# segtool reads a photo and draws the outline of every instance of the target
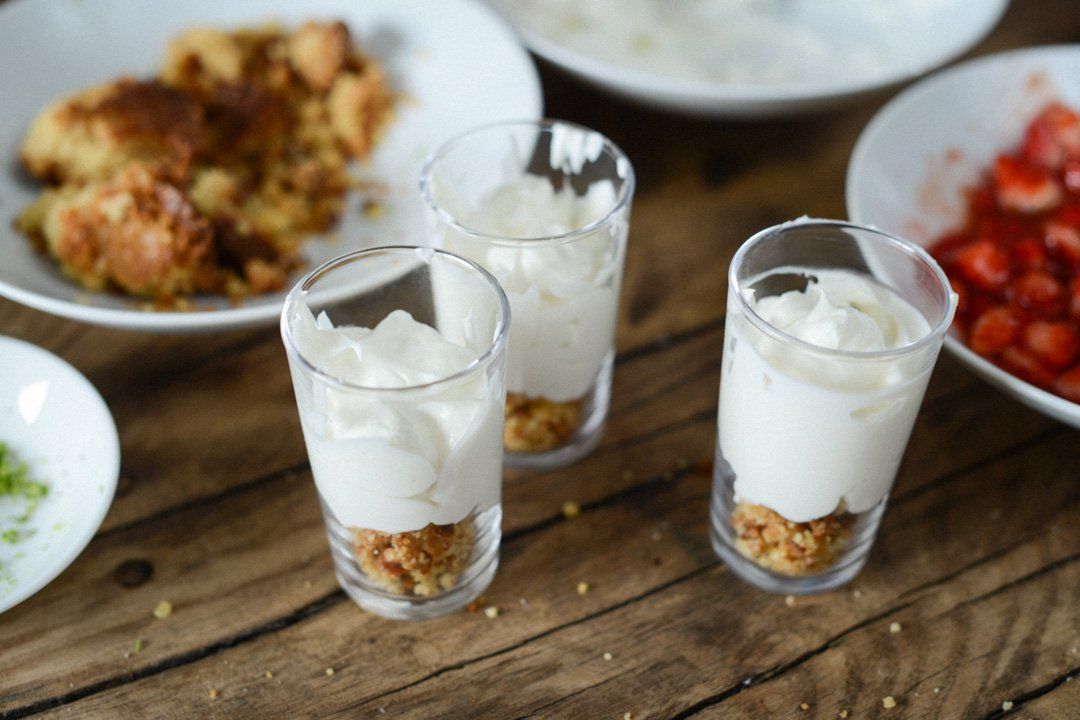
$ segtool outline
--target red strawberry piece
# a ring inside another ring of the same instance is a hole
[[[1028,270],[1013,281],[1008,293],[1015,304],[1026,311],[1037,311],[1052,316],[1060,314],[1064,308],[1065,302],[1065,289],[1060,281],[1052,274],[1044,270]]]
[[[957,314],[962,316],[965,315],[968,309],[968,299],[969,291],[965,284],[957,278],[953,277],[949,277],[949,282],[951,287],[958,297],[957,310]]]
[[[1054,373],[1043,365],[1033,353],[1024,348],[1013,346],[1005,349],[1001,356],[1001,364],[1003,368],[1022,379],[1041,388],[1048,389],[1053,385],[1056,378]]]
[[[1059,370],[1072,364],[1080,351],[1080,333],[1075,324],[1067,321],[1062,322],[1034,321],[1025,327],[1022,334],[1024,346],[1034,354],[1044,366]]]
[[[954,263],[964,278],[976,286],[989,290],[1000,289],[1008,280],[1010,275],[1009,258],[1003,250],[989,240],[978,240],[960,249],[954,257]]]
[[[1043,243],[1034,237],[1025,237],[1016,242],[1012,249],[1012,253],[1017,265],[1024,269],[1045,269],[1047,261],[1047,252]]]
[[[1049,169],[1059,169],[1066,160],[1080,156],[1080,116],[1070,109],[1057,102],[1046,107],[1031,123],[1027,129],[1022,147],[1021,154],[1025,160]]]
[[[1065,163],[1063,174],[1063,181],[1067,189],[1075,193],[1080,192],[1080,160],[1071,160]]]
[[[986,311],[977,318],[971,328],[969,342],[971,348],[980,355],[989,356],[996,355],[1015,343],[1020,329],[1020,324],[1014,313],[1008,307],[998,306]]]
[[[1075,320],[1080,321],[1080,276],[1072,278],[1069,287],[1070,291],[1069,308],[1069,315]]]
[[[1077,228],[1053,221],[1046,223],[1045,234],[1045,243],[1050,252],[1057,258],[1074,266],[1080,266],[1080,232]]]
[[[1058,183],[1050,172],[1040,167],[1027,164],[1008,156],[1000,156],[995,163],[994,180],[998,204],[1003,208],[1027,214],[1039,213],[1057,206],[1061,201],[1063,193]]]
[[[1080,365],[1078,365],[1060,375],[1053,384],[1054,391],[1063,397],[1075,403],[1080,403]]]

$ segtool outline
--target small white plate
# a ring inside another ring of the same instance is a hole
[[[692,115],[747,118],[797,114],[840,104],[863,94],[909,80],[958,57],[991,31],[1004,12],[1009,0],[934,0],[919,3],[899,2],[878,13],[916,11],[923,13],[918,31],[908,32],[905,40],[911,55],[857,77],[846,75],[841,67],[811,79],[781,83],[698,79],[683,71],[647,69],[637,62],[626,60],[625,48],[637,40],[659,47],[668,42],[676,44],[649,26],[632,38],[618,28],[634,13],[662,14],[661,22],[686,9],[698,8],[704,14],[725,6],[700,2],[680,7],[669,0],[608,1],[603,30],[579,42],[540,26],[566,24],[568,15],[579,13],[591,0],[487,0],[514,23],[529,48],[548,61],[589,82],[638,102]],[[875,49],[894,39],[897,33],[874,24],[878,17],[859,5],[862,0],[781,0],[783,9],[797,17],[806,35],[803,46],[812,58],[825,46],[850,46],[859,48],[860,57],[846,62],[860,67],[875,60]],[[690,42],[681,43],[676,60],[699,67],[708,64],[706,57],[712,50],[701,27],[718,36],[731,25],[740,24],[734,17],[737,12],[769,4],[745,2],[726,7],[727,16],[709,18],[691,28],[703,50],[699,58],[686,50]],[[752,56],[760,63],[794,48],[794,39],[746,23],[741,25],[759,37],[744,36],[735,54],[742,60]],[[535,21],[526,10],[531,5],[540,14]],[[650,25],[651,20],[638,18],[640,24]]]
[[[316,0],[300,3],[283,0],[191,0],[174,3],[147,3],[140,0],[17,0],[0,5],[0,198],[0,295],[41,310],[90,323],[131,329],[174,332],[220,330],[275,323],[286,292],[251,298],[234,307],[223,297],[199,298],[194,312],[146,312],[133,299],[83,290],[61,275],[52,261],[34,252],[25,238],[11,228],[14,218],[41,190],[17,169],[18,151],[28,125],[48,102],[123,74],[152,75],[170,38],[187,27],[202,25],[232,28],[275,20],[291,26],[310,18],[345,20],[358,46],[378,58],[387,69],[393,88],[402,94],[393,123],[369,162],[357,172],[378,187],[367,196],[382,203],[383,215],[377,219],[363,217],[361,193],[352,193],[338,228],[326,239],[314,237],[305,245],[306,270],[353,249],[378,245],[425,244],[424,213],[418,190],[419,172],[425,157],[447,139],[475,125],[507,119],[534,119],[542,114],[542,97],[536,69],[510,29],[488,8],[472,0]]]
[[[48,493],[26,523],[14,523],[10,514],[21,507],[10,498],[0,497],[0,530],[16,529],[33,533],[16,543],[0,542],[0,613],[37,592],[70,565],[90,541],[105,516],[114,495],[119,472],[120,450],[117,430],[105,402],[88,380],[68,363],[42,348],[10,337],[0,336],[0,442],[6,444],[17,460],[27,464],[29,478],[47,484]]]
[[[966,211],[964,189],[975,184],[999,153],[1017,147],[1030,120],[1049,101],[1060,100],[1073,107],[1080,107],[1080,44],[1018,50],[980,58],[946,70],[906,90],[881,109],[860,135],[849,163],[846,182],[846,201],[849,218],[856,223],[873,225],[925,246],[949,229],[963,224]],[[1080,428],[1080,405],[1031,385],[977,355],[956,338],[947,335],[944,345],[971,369],[1018,400],[1062,422]]]

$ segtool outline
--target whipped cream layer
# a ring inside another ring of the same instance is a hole
[[[817,352],[814,348],[859,353],[889,350],[907,346],[930,333],[930,325],[920,312],[894,292],[864,276],[841,270],[785,268],[768,273],[810,276],[807,288],[755,299],[750,290],[744,298],[770,326],[813,347],[768,336],[737,310],[738,298],[730,296],[719,415],[721,452],[735,474],[735,494],[739,500],[767,506],[792,521],[804,522],[830,514],[840,507],[856,513],[871,509],[885,497],[896,475],[934,363],[923,351],[897,357],[853,357]],[[761,281],[758,277],[745,284],[752,286]]]
[[[497,238],[537,238],[501,244],[496,241],[459,234],[454,228],[443,228],[442,241],[445,248],[475,260],[497,277],[510,302],[512,319],[508,345],[507,383],[509,391],[559,402],[579,399],[589,391],[613,345],[627,224],[624,217],[565,243],[546,243],[542,238],[563,235],[602,219],[616,203],[616,187],[609,181],[594,182],[585,194],[577,195],[567,184],[557,191],[547,179],[533,175],[524,175],[493,187],[476,206],[450,208],[463,226]]]
[[[503,399],[483,373],[425,388],[414,387],[448,378],[473,364],[479,356],[471,349],[453,342],[402,310],[392,312],[374,328],[334,327],[324,312],[316,319],[305,305],[299,302],[290,321],[294,342],[301,355],[320,370],[352,385],[382,389],[409,388],[399,393],[341,388],[307,379],[293,366],[303,429],[315,482],[324,501],[343,525],[394,533],[417,530],[427,525],[457,523],[474,511],[487,510],[500,500]]]

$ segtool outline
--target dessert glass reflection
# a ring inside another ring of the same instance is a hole
[[[415,619],[439,616],[465,606],[486,588],[496,572],[501,531],[502,436],[509,305],[496,280],[473,262],[430,248],[392,247],[353,252],[317,268],[295,286],[286,299],[281,322],[302,428],[326,526],[336,576],[342,588],[365,610],[390,618]]]
[[[865,564],[940,347],[955,310],[957,300],[943,272],[925,251],[906,241],[875,230],[835,221],[801,220],[767,229],[747,240],[731,262],[719,405],[719,428],[711,508],[711,540],[716,553],[743,579],[770,592],[800,594],[828,591],[849,582]]]
[[[435,245],[475,260],[495,275],[506,292],[513,312],[508,351],[506,420],[504,434],[507,464],[521,467],[549,468],[570,463],[588,453],[599,441],[608,409],[614,353],[614,337],[634,181],[633,169],[623,152],[601,134],[580,126],[556,121],[503,122],[474,129],[444,144],[427,162],[420,180]]]

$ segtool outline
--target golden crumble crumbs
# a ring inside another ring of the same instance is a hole
[[[895,699],[891,695],[883,698],[882,701],[883,707],[886,709],[890,709],[895,708],[897,704]]]
[[[889,629],[890,633],[897,634],[901,632],[902,628],[901,623],[897,622],[891,622]]]
[[[542,397],[530,397],[516,393],[508,393],[506,401],[504,435],[504,447],[511,452],[536,453],[557,449],[571,440],[581,426],[585,401],[554,402]]]
[[[499,607],[495,606],[488,606],[484,611],[485,616],[490,619],[494,619],[498,617],[500,613]]]
[[[587,594],[590,588],[589,583],[585,582],[579,582],[577,586],[577,594],[583,596]]]
[[[575,501],[568,500],[563,502],[561,509],[562,514],[568,519],[572,519],[580,516],[581,510],[580,504]]]
[[[354,554],[360,569],[375,585],[387,591],[403,595],[432,596],[454,588],[467,565],[475,540],[475,527],[470,519],[455,524],[441,525],[430,524],[420,530],[393,534],[366,529],[351,528]]]
[[[173,607],[172,603],[166,600],[161,600],[156,606],[153,611],[154,617],[158,619],[164,619],[172,615]]]
[[[736,535],[735,545],[741,554],[763,567],[783,575],[796,576],[811,574],[825,570],[839,559],[851,538],[854,516],[842,511],[804,523],[790,521],[767,507],[748,503],[739,503],[731,515],[731,522]]]

